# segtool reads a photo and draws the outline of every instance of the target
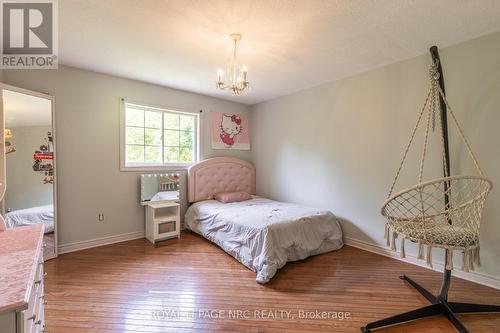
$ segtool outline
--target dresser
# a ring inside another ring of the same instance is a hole
[[[2,333],[44,333],[44,279],[43,256],[43,225],[34,225],[32,226],[21,227],[0,232],[0,329]]]

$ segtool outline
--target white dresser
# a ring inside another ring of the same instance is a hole
[[[43,226],[38,224],[33,226],[21,227],[0,232],[0,329],[2,333],[40,333],[44,331],[45,324],[44,319],[44,279],[43,256]]]

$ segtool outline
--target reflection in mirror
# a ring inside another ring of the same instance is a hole
[[[179,195],[180,183],[179,185],[180,175],[177,173],[173,174],[141,174],[141,203],[144,205],[151,201],[179,201]]]
[[[44,239],[44,258],[49,259],[56,256],[56,249],[54,201],[54,140],[52,122],[52,99],[44,98],[11,90],[3,89],[3,95],[5,126],[4,136],[5,140],[6,179],[6,191],[2,206],[2,214],[5,220],[7,228],[16,228],[36,224],[43,224],[45,232]]]

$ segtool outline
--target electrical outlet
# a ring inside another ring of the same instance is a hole
[[[98,220],[99,222],[103,222],[104,220],[104,214],[102,213],[101,212],[98,216]]]

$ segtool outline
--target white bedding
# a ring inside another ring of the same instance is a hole
[[[198,202],[190,206],[185,215],[185,224],[188,228],[215,243],[246,266],[257,273],[256,281],[260,283],[267,283],[286,262],[300,260],[315,255],[338,249],[343,246],[341,229],[334,215],[330,212],[288,203],[284,203],[262,198],[254,198],[246,201],[231,203],[223,203],[213,200],[209,200]]]
[[[5,220],[7,228],[12,228],[36,224],[45,224],[45,233],[54,232],[54,210],[53,205],[45,205],[47,206],[31,207],[33,208],[22,209],[10,212],[5,215]]]
[[[151,199],[150,201],[164,201],[179,200],[179,191],[160,191],[162,192],[157,192]]]

